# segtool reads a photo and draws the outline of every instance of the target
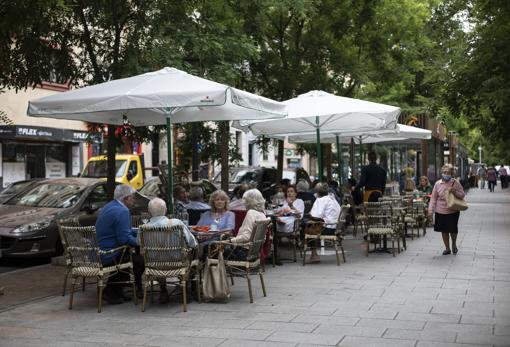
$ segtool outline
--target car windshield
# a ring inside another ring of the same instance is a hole
[[[8,201],[8,205],[17,205],[39,207],[64,208],[72,207],[80,198],[84,188],[81,186],[70,184],[53,184],[49,183],[40,185]]]
[[[250,171],[246,169],[232,168],[229,171],[229,183],[241,183],[247,180],[242,178]],[[221,183],[221,172],[219,172],[214,178],[214,182],[219,183]]]
[[[5,189],[0,193],[0,196],[9,195],[7,196],[12,196],[17,194],[29,186],[32,182],[30,181],[19,181],[21,182],[16,182],[12,184]]]
[[[83,172],[82,177],[99,178],[106,177],[107,175],[107,160],[91,160],[87,165]],[[127,160],[116,160],[115,163],[116,177],[123,177],[127,164]]]

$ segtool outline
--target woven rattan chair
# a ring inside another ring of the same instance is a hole
[[[72,270],[72,259],[68,253],[65,245],[64,238],[61,232],[60,226],[68,226],[79,227],[80,225],[79,221],[77,217],[70,218],[57,220],[57,224],[59,233],[60,240],[62,244],[63,250],[63,256],[65,260],[66,266],[66,273],[64,279],[63,287],[62,296],[65,296],[67,287],[67,282],[70,274]],[[82,285],[82,291],[85,291],[85,278],[83,278]]]
[[[144,286],[144,292],[141,310],[145,312],[145,306],[148,288],[154,280],[158,280],[170,278],[177,278],[177,283],[182,289],[182,306],[183,312],[187,312],[187,283],[190,278],[192,266],[198,265],[198,261],[193,261],[192,256],[192,249],[187,246],[182,225],[164,226],[155,227],[142,225],[139,230],[140,242],[140,251],[144,258],[145,264],[145,270],[143,274]],[[200,299],[200,279],[197,282],[197,291]]]
[[[234,283],[233,277],[243,277],[247,280],[249,295],[249,299],[250,303],[253,303],[253,296],[250,275],[256,273],[258,274],[260,278],[263,295],[265,298],[267,295],[263,276],[263,272],[261,264],[260,255],[261,249],[265,241],[266,231],[271,220],[269,219],[256,222],[250,239],[248,243],[242,245],[242,247],[246,247],[248,248],[246,260],[235,260],[226,258],[225,261],[226,270],[231,279],[233,285]],[[228,245],[232,247],[236,246],[235,244],[224,241],[220,241],[219,243],[222,247],[220,249]]]
[[[292,232],[281,232],[275,231],[273,237],[275,238],[274,243],[275,247],[278,247],[281,243],[281,239],[287,239],[289,243],[293,250],[293,256],[292,260],[297,263],[297,251],[299,247],[300,236],[301,222],[301,218],[296,218],[293,223],[293,228]],[[275,253],[273,251],[273,266],[275,265],[276,261]]]
[[[109,277],[120,272],[128,273],[130,280],[125,283],[131,283],[133,290],[135,294],[135,284],[130,250],[128,246],[123,246],[107,251],[101,250],[97,241],[96,234],[96,230],[94,226],[82,227],[76,227],[60,225],[59,229],[64,243],[64,247],[71,260],[71,265],[72,286],[69,304],[69,309],[72,309],[75,284],[79,277],[86,278],[94,278],[97,280],[98,296],[98,312],[101,312],[103,290]],[[118,263],[108,266],[103,266],[101,256],[109,255],[120,254],[119,259],[129,258],[130,262]],[[132,296],[136,305],[137,303],[136,296]]]
[[[303,267],[306,263],[306,252],[310,241],[316,240],[323,241],[325,246],[331,245],[334,246],[336,256],[337,266],[340,266],[339,247],[341,251],[344,264],[346,261],[345,254],[342,241],[343,241],[342,235],[345,230],[346,218],[349,212],[350,205],[342,205],[340,214],[338,220],[334,223],[327,222],[327,224],[335,224],[336,229],[334,235],[323,235],[315,233],[324,227],[324,223],[322,222],[309,221],[305,226],[304,232],[303,251]],[[310,233],[313,229],[314,232]]]
[[[395,225],[392,213],[391,203],[383,202],[367,202],[364,204],[365,214],[367,217],[367,231],[366,252],[366,256],[368,256],[370,249],[370,243],[374,243],[376,248],[384,239],[386,243],[388,238],[391,238],[392,244],[392,253],[395,257],[395,240],[397,240],[398,250],[400,253],[400,236],[398,232],[398,227]]]

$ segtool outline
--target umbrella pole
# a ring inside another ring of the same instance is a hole
[[[316,136],[317,148],[318,168],[318,176],[319,182],[323,182],[323,176],[322,172],[323,168],[322,155],[321,149],[320,136],[319,117],[316,117]]]
[[[342,171],[341,153],[341,149],[340,144],[339,137],[340,136],[336,135],[336,139],[337,155],[338,167],[337,165],[338,171],[337,169],[338,173],[339,183],[341,187],[342,185],[342,175],[343,169]]]
[[[167,160],[168,166],[167,172],[168,176],[167,181],[167,198],[168,214],[174,214],[173,207],[173,158],[172,160],[173,154],[173,147],[172,149],[173,141],[171,119],[169,116],[166,120],[167,130]]]

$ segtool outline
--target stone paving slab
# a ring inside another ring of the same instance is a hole
[[[249,304],[246,282],[237,278],[229,303],[189,303],[187,313],[181,312],[179,296],[173,297],[168,305],[149,304],[144,314],[132,303],[114,306],[105,305],[101,314],[96,313],[95,288],[88,285],[86,292],[77,291],[73,310],[67,310],[68,297],[59,296],[63,277],[62,268],[40,267],[0,276],[7,295],[0,297],[0,346],[39,346],[43,345],[66,346],[252,346],[380,346],[441,347],[510,346],[510,196],[510,192],[472,190],[468,195],[469,210],[460,214],[459,255],[442,256],[441,236],[429,229],[425,237],[408,240],[408,249],[395,257],[388,254],[371,254],[365,258],[363,240],[346,238],[347,263],[337,267],[334,255],[323,255],[321,264],[304,266],[290,262],[276,268],[268,267],[265,275],[268,297],[263,298],[259,280],[252,280],[255,304]],[[13,294],[12,288],[25,286],[29,288],[19,301]]]

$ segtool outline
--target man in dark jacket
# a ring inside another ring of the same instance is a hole
[[[122,184],[117,186],[114,192],[114,200],[111,201],[102,208],[96,222],[96,232],[99,245],[102,250],[109,250],[126,245],[133,247],[138,246],[136,235],[132,230],[130,208],[132,208],[135,202],[134,194],[136,191],[129,185]],[[123,302],[124,296],[121,286],[115,286],[108,283],[104,290],[104,295],[106,302],[113,304],[118,304]],[[141,290],[141,276],[144,270],[143,259],[140,255],[133,254],[133,269],[138,294]],[[104,266],[108,266],[128,260],[128,254],[121,260],[122,254],[118,253],[105,256],[101,259]],[[109,282],[118,282],[127,280],[125,273],[119,273],[110,277]]]
[[[368,153],[369,165],[363,167],[361,171],[361,175],[360,180],[355,189],[357,190],[364,187],[363,202],[377,202],[378,200],[384,193],[386,182],[387,174],[385,169],[381,166],[376,163],[377,159],[376,153],[372,151]]]

